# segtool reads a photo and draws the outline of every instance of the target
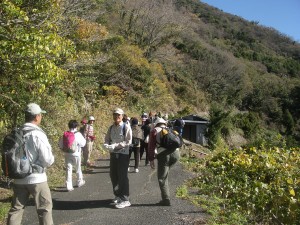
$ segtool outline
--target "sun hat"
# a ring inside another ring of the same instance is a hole
[[[95,121],[95,118],[93,116],[89,116],[89,121]]]
[[[85,119],[82,119],[81,123],[84,124],[88,123],[86,122],[88,121],[84,118]]]
[[[155,127],[160,124],[165,124],[166,126],[166,121],[162,118],[158,118],[155,123]]]

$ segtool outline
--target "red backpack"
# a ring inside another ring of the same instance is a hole
[[[64,131],[63,138],[63,148],[62,150],[67,153],[75,153],[78,149],[77,144],[75,138],[75,133],[74,133],[70,131],[66,131],[65,133]]]

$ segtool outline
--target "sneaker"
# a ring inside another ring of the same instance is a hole
[[[139,172],[139,169],[137,168],[135,168],[134,172],[137,173]]]
[[[127,207],[128,207],[132,204],[128,201],[122,201],[118,203],[114,206],[119,209]]]
[[[69,192],[70,192],[74,190],[74,188],[71,188],[66,190]]]
[[[85,180],[82,180],[78,182],[78,187],[80,187],[84,185],[85,185]]]
[[[119,197],[115,197],[112,201],[113,204],[115,205],[121,202],[121,199]]]

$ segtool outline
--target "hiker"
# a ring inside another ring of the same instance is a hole
[[[148,147],[148,151],[151,169],[155,169],[154,159],[155,157],[155,149],[157,149],[157,156],[156,154],[157,162],[157,174],[159,185],[161,192],[161,196],[162,200],[157,204],[165,206],[170,206],[171,204],[170,199],[170,195],[168,181],[169,171],[172,166],[179,160],[180,156],[179,150],[178,148],[170,154],[167,154],[164,152],[168,149],[160,146],[161,135],[160,131],[164,128],[166,128],[166,122],[163,118],[158,118],[155,124],[155,129],[151,130],[149,140]]]
[[[110,176],[113,188],[113,192],[115,196],[113,202],[116,208],[124,208],[130,206],[131,204],[129,200],[129,181],[128,177],[129,155],[129,146],[131,145],[132,135],[132,131],[130,126],[126,124],[122,121],[124,113],[123,109],[117,108],[113,111],[113,119],[114,123],[109,128],[106,134],[105,139],[104,148],[110,152]]]
[[[139,172],[140,154],[140,144],[142,139],[143,141],[143,132],[139,126],[138,125],[138,119],[134,117],[131,121],[132,137],[132,143],[129,149],[129,163],[133,151],[134,153],[134,159],[135,163],[134,168],[134,172],[137,173]],[[128,171],[130,171],[130,167],[128,167]]]
[[[84,136],[84,134],[86,127],[87,121],[84,117],[81,121],[81,126],[79,130],[82,135]]]
[[[42,114],[47,112],[40,108],[40,106],[34,103],[27,104],[25,111],[25,122],[23,130],[33,130],[26,134],[25,147],[28,151],[30,162],[39,166],[39,171],[33,171],[33,173],[21,179],[15,179],[13,186],[13,196],[11,209],[9,210],[7,224],[10,225],[21,224],[22,219],[25,206],[29,199],[29,196],[32,195],[35,202],[37,214],[38,214],[39,224],[49,225],[53,225],[52,210],[52,199],[50,190],[47,181],[46,168],[50,166],[54,163],[54,157],[52,153],[52,148],[44,131],[39,126],[42,119]]]
[[[182,117],[179,117],[181,118],[175,120],[173,127],[173,129],[177,131],[178,132],[181,137],[183,133],[183,129],[185,125],[184,119],[183,121]]]
[[[125,114],[124,113],[122,121],[126,124],[130,126],[130,122],[131,118],[129,117]]]
[[[71,152],[65,152],[65,156],[66,176],[66,185],[67,191],[72,191],[74,190],[72,182],[72,176],[73,166],[74,166],[77,177],[77,187],[81,187],[85,184],[85,180],[83,180],[83,177],[81,167],[81,148],[85,146],[86,142],[85,138],[83,136],[80,132],[77,132],[78,122],[75,120],[70,120],[68,124],[69,129],[70,130],[64,133],[66,134],[70,134],[71,135],[73,140],[69,140],[72,138],[66,138],[65,134],[64,136],[64,137],[60,139],[59,143],[59,147],[64,150],[65,148],[66,150],[68,144],[70,145],[74,144],[75,149]]]
[[[141,116],[142,121],[142,125],[144,125],[146,120],[147,118],[148,120],[148,114],[144,112]]]
[[[140,154],[140,158],[141,160],[144,153],[144,151],[146,155],[145,162],[145,166],[147,166],[149,165],[148,150],[148,146],[149,136],[151,128],[151,126],[150,128],[151,123],[150,119],[146,119],[145,123],[141,128],[143,132],[143,137],[145,138],[141,141]]]
[[[88,122],[85,127],[84,136],[86,140],[86,144],[83,150],[83,164],[87,169],[87,167],[91,167],[93,164],[90,162],[91,154],[93,150],[93,145],[95,138],[94,133],[94,129],[93,125],[95,121],[95,119],[93,116],[89,116],[89,118]]]

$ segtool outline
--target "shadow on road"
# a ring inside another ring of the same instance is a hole
[[[114,208],[114,205],[111,204],[111,199],[99,200],[80,201],[65,201],[57,200],[53,199],[53,210],[78,210],[92,208]]]

